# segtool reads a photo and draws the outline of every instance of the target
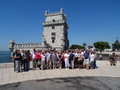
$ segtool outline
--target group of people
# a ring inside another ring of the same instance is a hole
[[[86,50],[68,50],[61,52],[60,52],[53,50],[45,50],[47,51],[36,50],[34,49],[31,53],[29,50],[25,50],[19,51],[21,50],[16,50],[12,53],[12,57],[14,61],[14,69],[16,72],[25,71],[29,71],[31,66],[30,62],[32,62],[32,68],[33,70],[38,69],[42,70],[47,69],[53,69],[60,68],[60,69],[64,68],[71,69],[77,68],[84,69],[82,68],[91,69],[95,69],[96,67],[96,53],[94,51]]]

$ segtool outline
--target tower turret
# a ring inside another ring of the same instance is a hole
[[[13,51],[15,43],[13,40],[10,40],[9,43],[9,48],[11,52]]]

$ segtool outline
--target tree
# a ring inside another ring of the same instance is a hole
[[[109,43],[108,42],[98,41],[100,42],[96,42],[95,41],[94,46],[97,50],[103,51],[105,49],[109,49],[110,47]]]
[[[118,40],[116,40],[115,43],[112,44],[112,47],[113,51],[118,50],[119,52],[120,48],[120,44]]]
[[[75,45],[71,45],[70,48],[71,49],[83,49],[84,47],[83,46],[74,44]]]

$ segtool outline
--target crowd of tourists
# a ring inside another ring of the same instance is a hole
[[[44,51],[44,52],[40,50],[36,50],[34,49],[31,53],[29,50],[25,50],[19,51],[21,50],[16,50],[12,53],[12,57],[14,61],[14,71],[18,72],[25,71],[29,71],[31,69],[35,70],[36,69],[44,70],[47,69],[53,69],[60,68],[60,69],[64,68],[71,69],[77,68],[84,69],[82,68],[91,69],[95,69],[96,67],[96,53],[94,51],[86,50],[75,50],[77,51],[71,50],[67,50],[62,52],[58,52],[54,50],[48,50]],[[32,66],[29,65],[31,65],[30,62],[32,62]]]

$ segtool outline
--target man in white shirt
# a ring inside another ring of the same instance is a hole
[[[67,50],[64,55],[65,61],[65,68],[69,68],[70,64],[69,63],[69,52]]]

